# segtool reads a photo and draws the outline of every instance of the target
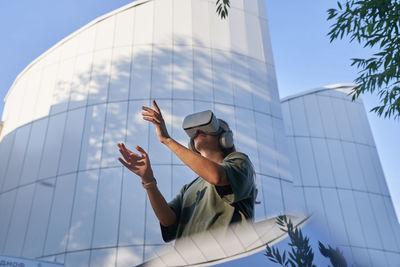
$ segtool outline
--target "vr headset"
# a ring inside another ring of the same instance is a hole
[[[217,119],[211,110],[204,111],[188,115],[184,118],[182,127],[190,138],[188,148],[193,151],[199,153],[194,147],[194,139],[197,135],[199,131],[203,132],[210,135],[220,135],[219,142],[222,148],[227,149],[233,147],[233,134],[228,125],[222,119]]]

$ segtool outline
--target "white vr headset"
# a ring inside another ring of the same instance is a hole
[[[188,147],[189,149],[198,153],[198,152],[194,147],[194,140],[200,130],[201,131],[210,135],[220,135],[219,142],[222,148],[227,149],[233,147],[233,134],[228,125],[221,119],[217,119],[211,110],[204,111],[188,115],[184,118],[182,126],[185,131],[190,138],[190,141]]]

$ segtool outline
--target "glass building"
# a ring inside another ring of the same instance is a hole
[[[355,242],[348,234],[339,245],[349,249],[351,257],[365,254],[396,266],[400,263],[398,225],[366,120],[355,122],[363,139],[349,142],[342,140],[340,124],[336,129],[334,142],[358,148],[356,144],[368,144],[360,148],[368,151],[367,157],[374,165],[367,166],[378,172],[374,178],[364,178],[364,188],[343,187],[339,182],[325,186],[316,171],[323,162],[311,161],[310,154],[298,161],[292,149],[308,150],[309,140],[331,142],[329,138],[314,140],[312,116],[306,121],[296,109],[301,98],[287,99],[281,107],[277,85],[264,0],[233,0],[228,19],[220,20],[215,11],[215,1],[201,0],[139,0],[98,18],[65,38],[35,60],[20,73],[6,96],[0,144],[0,255],[50,261],[72,266],[132,266],[151,259],[160,248],[164,247],[158,223],[138,177],[119,164],[117,143],[124,142],[130,148],[140,144],[148,153],[160,190],[168,201],[185,184],[197,176],[171,152],[159,142],[153,125],[141,119],[141,106],[151,106],[151,99],[156,99],[163,113],[170,135],[185,146],[189,140],[181,127],[183,119],[187,114],[208,109],[230,124],[237,149],[249,155],[255,167],[259,203],[256,207],[256,222],[282,214],[299,214],[328,208],[335,211],[330,215],[348,216],[355,207],[354,201],[345,209],[336,204],[340,201],[377,200],[373,211],[363,205],[365,214],[371,217],[388,216],[387,220],[374,223],[342,219],[338,231],[354,229],[362,224],[362,231],[379,228],[381,232],[375,234],[371,242],[381,240],[374,246],[357,230]],[[289,132],[288,144],[281,112],[292,115],[288,129],[312,129],[302,133],[304,140]],[[310,203],[316,204],[327,190],[327,204],[314,207]],[[361,114],[360,103],[353,106],[345,100],[341,101]],[[325,223],[331,223],[329,215],[324,213]],[[344,171],[341,164],[331,171]],[[332,151],[338,162],[344,158]],[[330,110],[329,116],[341,116]],[[392,232],[391,240],[383,239]],[[362,186],[361,179],[353,184]],[[336,181],[332,173],[330,182]]]

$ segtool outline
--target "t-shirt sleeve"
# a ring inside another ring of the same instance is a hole
[[[176,220],[175,224],[166,227],[160,224],[161,229],[162,237],[165,242],[169,242],[175,239],[176,237],[177,227],[180,215],[180,210],[181,212],[183,194],[185,190],[185,185],[176,196],[168,203],[169,207],[173,210],[176,216]]]
[[[239,152],[233,152],[226,157],[221,164],[224,168],[226,172],[228,178],[233,192],[233,197],[225,197],[223,198],[232,204],[251,197],[254,189],[254,179],[253,175],[254,170],[249,158],[246,154]]]

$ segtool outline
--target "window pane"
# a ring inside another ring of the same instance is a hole
[[[70,228],[69,233],[68,250],[73,250],[86,249],[90,248],[93,230],[93,224],[95,211],[98,181],[98,170],[91,170],[93,171],[81,172],[78,174],[76,188],[74,203]]]
[[[55,188],[55,178],[41,181],[36,184],[35,195],[33,201],[29,223],[27,231],[26,238],[24,246],[23,256],[29,258],[34,258],[38,257],[42,255],[44,243],[45,241],[50,211],[53,193]]]
[[[92,247],[99,247],[114,246],[117,244],[120,203],[121,190],[122,174],[122,167],[118,167],[118,168],[102,169],[100,173],[97,202],[96,205],[96,212],[94,228],[94,233]]]
[[[47,233],[46,243],[45,245],[44,254],[54,254],[64,252],[68,241],[68,234],[70,223],[70,218],[73,198],[75,183],[76,174],[71,174],[69,175],[61,176],[57,177],[55,192],[51,211],[51,215]]]

